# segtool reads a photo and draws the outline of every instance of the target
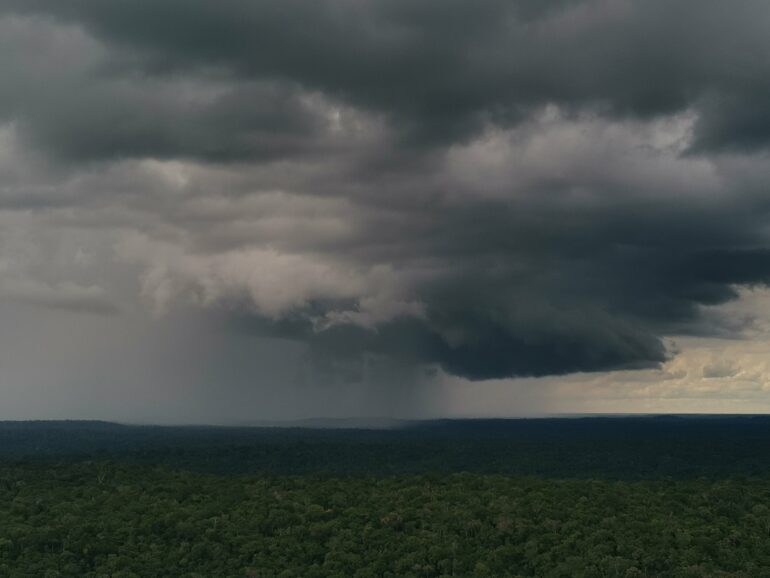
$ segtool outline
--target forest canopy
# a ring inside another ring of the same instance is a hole
[[[594,480],[554,480],[473,474],[406,476],[375,478],[217,476],[173,471],[161,467],[91,464],[0,467],[0,574],[11,577],[41,576],[50,577],[242,576],[255,578],[501,576],[547,576],[571,578],[601,576],[635,577],[770,576],[770,482],[709,480],[617,482]]]

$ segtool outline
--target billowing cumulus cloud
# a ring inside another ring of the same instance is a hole
[[[2,224],[0,299],[25,305],[111,314],[118,326],[140,303],[161,318],[179,310],[200,310],[244,343],[256,335],[290,340],[333,365],[372,355],[407,368],[433,367],[462,378],[487,379],[657,367],[675,355],[666,336],[745,337],[750,321],[711,315],[712,308],[733,301],[743,288],[770,282],[769,212],[770,161],[770,5],[761,0],[717,0],[403,1],[296,0],[238,1],[0,0],[0,208]],[[714,380],[739,375],[741,368],[715,360],[701,367],[701,376]]]

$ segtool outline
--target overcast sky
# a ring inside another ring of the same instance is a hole
[[[518,415],[561,412],[764,411],[770,409],[770,3],[764,0],[99,0],[0,0],[0,419],[83,417],[133,421],[230,423],[322,416]]]

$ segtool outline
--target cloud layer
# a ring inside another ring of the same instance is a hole
[[[0,209],[5,241],[0,248],[0,300],[97,313],[129,312],[137,295],[159,316],[177,308],[207,308],[237,334],[273,335],[298,341],[334,359],[373,353],[409,364],[439,366],[447,373],[472,379],[549,375],[657,366],[671,356],[662,338],[669,335],[740,336],[746,326],[709,315],[709,308],[736,299],[739,286],[765,285],[770,280],[769,203],[770,169],[770,5],[761,0],[678,0],[426,1],[276,0],[263,1],[0,0]],[[703,371],[718,378],[733,369],[715,363]]]

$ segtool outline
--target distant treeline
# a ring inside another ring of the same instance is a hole
[[[296,474],[358,475],[387,475],[468,472],[571,478],[640,479],[715,477],[760,477],[770,475],[770,416],[688,417],[665,416],[661,417],[633,417],[508,420],[449,420],[417,423],[393,430],[126,426],[102,422],[0,422],[0,463],[83,461],[111,461],[153,464],[214,473],[289,475]]]

